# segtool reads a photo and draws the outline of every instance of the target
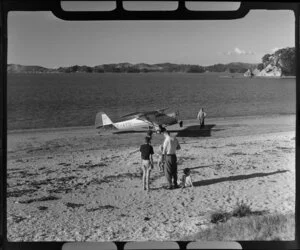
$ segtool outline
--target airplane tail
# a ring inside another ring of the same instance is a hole
[[[95,125],[96,129],[106,126],[113,126],[113,123],[109,117],[103,112],[98,112],[100,113],[97,113],[95,121]]]

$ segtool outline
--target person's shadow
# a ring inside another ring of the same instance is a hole
[[[139,133],[146,134],[148,130],[123,130],[125,131],[121,130],[120,131],[118,130],[111,133],[116,134],[128,134]]]
[[[206,125],[201,128],[200,129],[200,125],[197,125],[189,126],[181,130],[172,131],[172,130],[168,132],[177,132],[177,137],[210,137],[211,135],[211,131],[214,126],[215,128],[215,124],[209,124],[207,125]]]
[[[276,170],[278,171],[267,173],[255,173],[247,175],[239,175],[226,177],[216,178],[214,179],[204,180],[193,182],[194,187],[199,186],[205,186],[214,184],[222,182],[231,181],[236,181],[243,180],[260,177],[263,177],[276,174],[288,172],[288,170]]]

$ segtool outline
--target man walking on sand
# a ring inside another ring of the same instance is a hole
[[[202,107],[198,113],[197,118],[198,119],[200,124],[200,128],[204,127],[204,122],[206,115],[206,111],[205,113],[203,108]]]
[[[181,148],[179,143],[177,139],[170,136],[169,132],[165,130],[163,134],[165,138],[163,145],[163,154],[165,157],[165,162],[164,171],[166,179],[167,179],[168,185],[167,189],[169,189],[178,188],[177,179],[177,163],[176,150],[178,150]],[[173,180],[173,184],[172,186],[172,182]]]

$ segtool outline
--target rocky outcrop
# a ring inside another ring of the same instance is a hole
[[[244,73],[245,78],[246,77],[252,77],[253,75],[252,71],[249,69]]]
[[[275,52],[276,53],[271,54],[267,54],[263,56],[261,65],[260,63],[254,72],[253,72],[255,76],[270,76],[274,77],[289,76],[294,76],[296,73],[296,63],[295,48],[291,48],[289,47],[287,48],[280,49]]]
[[[258,70],[257,68],[252,71],[253,76],[257,76],[260,72],[260,70]]]
[[[267,64],[267,68],[266,66],[262,71],[258,72],[257,76],[266,76],[281,77],[282,75],[282,71],[280,67],[271,65],[270,63],[268,66]]]

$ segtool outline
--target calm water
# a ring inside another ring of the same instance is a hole
[[[96,113],[100,111],[106,112],[113,120],[124,114],[140,110],[148,110],[169,107],[170,111],[179,110],[182,119],[191,119],[195,118],[200,107],[204,107],[210,117],[215,117],[282,114],[294,114],[296,109],[295,79],[268,79],[228,78],[221,78],[217,75],[200,74],[155,73],[151,74],[26,74],[8,74],[8,129],[44,128],[49,127],[84,126],[93,125]]]

